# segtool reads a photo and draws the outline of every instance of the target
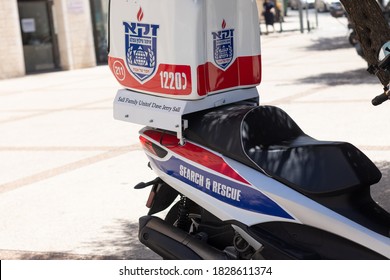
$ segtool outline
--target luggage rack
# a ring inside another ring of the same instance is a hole
[[[216,94],[209,95],[203,99],[195,100],[187,100],[167,98],[145,94],[127,89],[122,89],[118,91],[114,101],[114,119],[119,120],[175,132],[181,144],[184,144],[183,132],[188,126],[188,121],[183,119],[183,115],[213,108],[246,100],[255,100],[258,105],[259,95],[257,90],[254,86],[253,88],[240,89],[223,92]]]

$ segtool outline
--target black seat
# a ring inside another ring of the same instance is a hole
[[[381,178],[381,174],[377,167],[359,150],[349,143],[341,142],[318,141],[305,134],[293,120],[282,109],[271,106],[240,106],[236,105],[188,115],[189,127],[185,133],[186,138],[217,151],[240,162],[258,170],[280,181],[305,194],[318,195],[330,195],[361,187],[367,187],[378,182]]]

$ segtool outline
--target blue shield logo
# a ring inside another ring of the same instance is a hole
[[[214,61],[217,65],[223,69],[226,69],[231,63],[233,59],[234,55],[234,29],[227,29],[229,30],[224,30],[216,32],[212,32],[213,40]]]
[[[159,25],[130,22],[123,22],[125,29],[125,43],[126,59],[127,65],[131,73],[141,82],[143,82],[152,76],[156,70],[157,60],[157,32]]]

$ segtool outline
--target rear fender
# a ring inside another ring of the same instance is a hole
[[[160,182],[154,185],[153,186],[150,197],[152,199],[151,204],[150,211],[149,209],[148,215],[152,215],[160,212],[168,208],[175,200],[179,194],[177,191],[161,180]]]

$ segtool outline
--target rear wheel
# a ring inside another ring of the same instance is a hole
[[[235,231],[230,223],[223,222],[215,216],[198,205],[194,202],[183,196],[178,202],[173,205],[165,217],[165,221],[172,225],[201,240],[213,247],[224,252],[233,259],[262,259],[262,256],[254,251],[244,239]]]

